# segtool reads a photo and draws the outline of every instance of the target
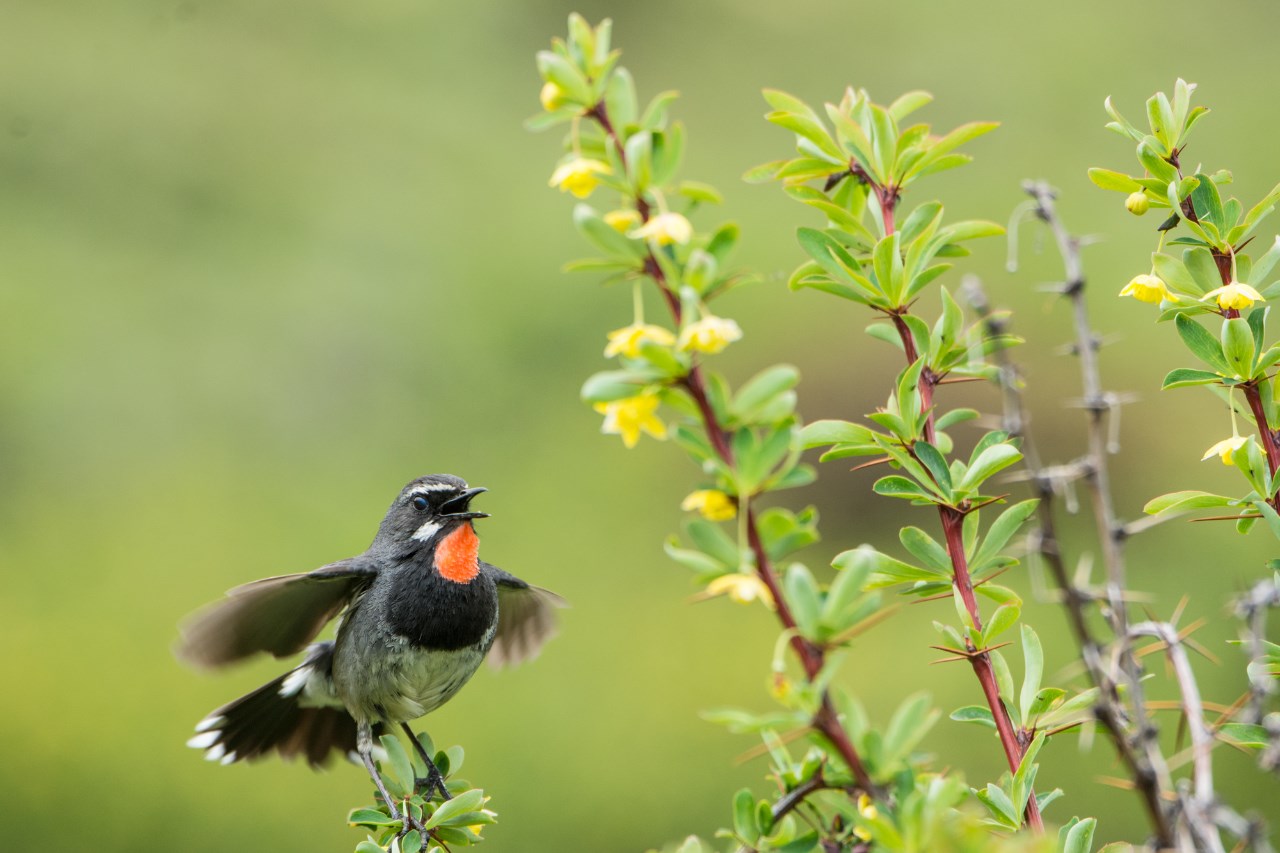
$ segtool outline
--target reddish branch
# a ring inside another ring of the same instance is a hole
[[[1017,772],[1031,738],[1021,736],[1014,728],[1011,717],[999,694],[999,688],[989,653],[969,645],[968,657],[993,717],[1004,753],[1011,772]],[[940,505],[938,511],[946,539],[948,552],[953,568],[953,579],[974,627],[981,631],[982,620],[965,554],[962,530],[966,510]],[[921,371],[918,388],[921,399],[921,410],[928,412],[923,432],[925,440],[933,444],[935,432],[935,417],[932,411],[932,392],[938,378],[926,368]],[[872,183],[872,188],[880,205],[887,234],[891,234],[898,195],[894,188],[878,188]],[[907,311],[903,308],[891,315],[902,343],[908,365],[914,364],[919,357],[909,328],[903,318]],[[1044,828],[1036,797],[1033,790],[1027,801],[1025,821],[1034,831],[1043,832]]]
[[[745,513],[748,542],[754,556],[756,574],[772,595],[779,620],[790,635],[790,644],[810,681],[817,677],[824,664],[824,651],[803,637],[778,584],[777,577],[760,535],[754,511],[748,506]],[[883,795],[872,781],[857,751],[836,712],[828,692],[823,690],[821,706],[812,721],[813,728],[829,741],[849,767],[860,789],[876,797]],[[727,431],[710,404],[700,366],[695,363],[679,383],[694,401],[709,439],[717,455],[730,469],[735,465]],[[644,274],[652,280],[663,297],[677,326],[681,321],[681,308],[679,299],[670,286],[652,248],[648,248],[644,263]],[[602,101],[586,113],[586,117],[594,119],[613,142],[622,166],[626,167],[624,146],[608,116],[605,105]],[[651,218],[651,206],[641,193],[634,197],[637,211],[645,223]]]

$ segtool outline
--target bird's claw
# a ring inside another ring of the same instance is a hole
[[[443,777],[433,766],[427,776],[415,778],[415,789],[422,791],[425,799],[430,800],[435,790],[439,790],[443,799],[447,801],[452,798]]]

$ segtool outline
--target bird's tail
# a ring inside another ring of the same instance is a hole
[[[187,746],[206,750],[206,759],[226,764],[265,757],[274,751],[287,760],[302,755],[313,768],[324,765],[334,750],[346,756],[356,750],[356,723],[337,697],[332,680],[332,641],[311,645],[303,663],[286,674],[211,712],[196,727],[197,734],[187,742]]]

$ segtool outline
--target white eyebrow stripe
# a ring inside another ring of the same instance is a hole
[[[427,541],[439,531],[442,526],[439,522],[431,521],[427,521],[413,534],[412,539],[420,541]]]
[[[458,489],[458,487],[447,483],[435,483],[418,486],[412,489],[409,494],[412,495],[429,493],[441,491],[453,491]],[[461,488],[466,489],[465,485]]]

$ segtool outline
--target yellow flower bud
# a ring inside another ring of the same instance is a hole
[[[541,104],[546,111],[554,111],[565,105],[566,99],[566,94],[556,83],[549,81],[544,84],[541,90],[539,96]]]
[[[620,209],[607,212],[603,217],[605,223],[619,232],[625,234],[640,225],[642,221],[640,213],[632,209]]]
[[[605,162],[579,157],[574,159],[558,167],[549,180],[549,185],[558,187],[562,192],[570,192],[578,198],[587,198],[599,183],[598,175],[612,174],[612,168]]]
[[[1136,191],[1126,198],[1125,205],[1126,209],[1133,215],[1140,216],[1146,213],[1150,207],[1150,201],[1144,191]]]
[[[718,490],[700,490],[690,493],[681,504],[681,509],[687,511],[697,511],[706,519],[712,521],[722,521],[734,518],[737,512],[736,502],[727,494]]]
[[[1172,302],[1179,302],[1178,298],[1169,291],[1164,281],[1154,274],[1141,274],[1133,278],[1120,292],[1119,296],[1131,296],[1140,301],[1154,304],[1166,300]]]
[[[642,344],[649,342],[662,346],[673,346],[676,341],[676,336],[666,329],[659,326],[640,324],[634,324],[608,333],[608,344],[604,352],[605,357],[612,357],[620,354],[629,358],[640,357]]]
[[[1215,298],[1220,309],[1225,310],[1240,310],[1251,306],[1258,301],[1265,301],[1264,297],[1255,289],[1247,284],[1233,281],[1229,284],[1209,292],[1202,299],[1207,300]]]

